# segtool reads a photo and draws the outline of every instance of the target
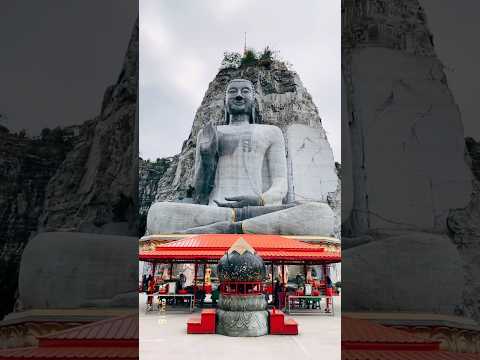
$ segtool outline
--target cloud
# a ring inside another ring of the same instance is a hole
[[[140,0],[140,150],[143,157],[154,158],[173,155],[179,152],[182,142],[187,138],[197,109],[209,84],[217,73],[224,51],[242,51],[244,44],[244,33],[247,32],[247,45],[260,50],[268,45],[279,52],[282,58],[290,62],[311,94],[318,109],[333,149],[336,160],[340,162],[340,46],[341,42],[340,9],[340,0],[328,1],[304,0],[301,5],[285,0],[273,1],[233,0],[227,1],[217,0],[170,2],[159,2],[155,0]]]

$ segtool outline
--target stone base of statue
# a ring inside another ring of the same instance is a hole
[[[258,311],[267,309],[267,303],[264,295],[225,295],[221,294],[218,301],[218,308],[227,311]]]
[[[217,309],[216,330],[217,333],[223,335],[237,337],[254,337],[266,335],[268,334],[268,312],[265,310],[240,310],[236,311]],[[263,295],[259,295],[265,303],[262,307],[266,308],[266,302]],[[242,301],[241,297],[237,304],[241,306]],[[246,306],[248,309],[250,306]]]
[[[268,320],[267,303],[264,295],[225,295],[221,294],[219,299],[217,313],[217,333],[228,336],[247,337],[263,336],[268,334]]]

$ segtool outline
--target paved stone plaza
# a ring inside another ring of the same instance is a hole
[[[161,317],[158,312],[145,312],[145,297],[143,293],[140,297],[140,331],[140,360],[147,360],[161,359],[177,360],[193,359],[198,360],[206,359],[206,360],[227,358],[230,360],[243,359],[281,360],[286,359],[316,359],[323,358],[331,360],[340,359],[341,352],[340,347],[341,325],[340,317],[341,297],[335,297],[335,316],[311,315],[294,315],[299,325],[299,336],[271,335],[254,338],[236,338],[219,335],[186,335],[186,321],[192,315],[184,313],[171,313]]]

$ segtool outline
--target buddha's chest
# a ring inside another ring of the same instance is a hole
[[[231,129],[219,131],[219,149],[218,147],[219,156],[230,156],[250,154],[250,155],[263,156],[268,148],[268,143],[264,137],[259,132],[254,129],[245,128],[247,129]],[[238,131],[231,131],[236,130]]]

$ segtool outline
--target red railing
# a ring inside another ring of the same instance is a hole
[[[225,281],[220,284],[220,293],[228,295],[236,294],[243,295],[259,295],[265,293],[265,284],[260,281],[251,282],[233,281]]]

